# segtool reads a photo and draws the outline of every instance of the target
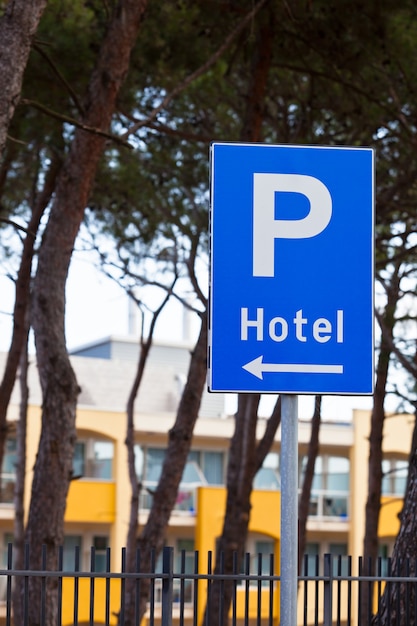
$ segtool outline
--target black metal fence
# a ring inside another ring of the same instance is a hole
[[[174,556],[173,548],[165,548],[161,559],[153,559],[150,572],[140,572],[140,554],[137,555],[137,573],[126,573],[126,551],[122,550],[120,571],[112,570],[110,548],[106,553],[105,566],[98,572],[95,550],[90,551],[90,568],[81,569],[80,550],[75,550],[73,570],[64,566],[63,550],[57,554],[57,566],[52,572],[44,567],[38,570],[30,569],[30,556],[27,550],[23,569],[13,569],[13,548],[9,546],[7,567],[0,570],[0,624],[19,626],[50,626],[127,625],[128,603],[127,589],[131,580],[134,625],[140,623],[140,604],[141,590],[145,584],[149,585],[149,593],[144,622],[150,626],[185,626],[224,625],[224,589],[228,583],[232,582],[232,594],[228,620],[229,626],[278,626],[280,609],[279,600],[279,576],[275,574],[276,566],[274,555],[246,555],[242,563],[235,561],[233,574],[214,573],[212,553],[205,555],[184,553]],[[390,560],[379,560],[372,576],[364,574],[363,562],[360,558],[354,573],[351,557],[334,557],[325,554],[323,559],[305,556],[302,575],[298,576],[298,624],[305,626],[367,626],[371,625],[408,626],[416,624],[416,604],[417,590],[416,563],[402,562],[400,570],[394,572]],[[12,594],[18,580],[21,591],[21,624],[14,624]],[[213,615],[212,602],[215,586],[220,585],[220,602]],[[36,604],[31,597],[31,583],[38,580]],[[54,595],[54,614],[47,610],[52,587]],[[38,614],[33,617],[32,603],[38,607]],[[387,600],[383,605],[381,599],[386,588]],[[363,610],[365,604],[368,608],[364,617]],[[46,550],[42,561],[46,565]]]

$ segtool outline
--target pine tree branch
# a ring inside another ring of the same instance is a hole
[[[80,129],[90,133],[102,136],[129,149],[133,149],[133,147],[123,138],[94,127],[89,126],[69,116],[57,112],[49,108],[38,102],[27,99],[22,99],[20,104],[30,106],[49,116],[62,122],[67,123]]]
[[[35,42],[32,47],[42,56],[51,68],[53,72],[64,86],[70,95],[73,102],[81,115],[84,115],[85,111],[77,96],[75,92],[52,60],[46,53],[44,49],[40,45]]]
[[[151,113],[150,115],[134,124],[123,136],[125,138],[134,133],[141,128],[150,124],[155,119],[159,112],[165,109],[175,97],[183,91],[195,80],[201,76],[218,61],[231,44],[246,26],[255,16],[259,11],[269,0],[260,0],[253,8],[238,24],[212,56],[201,66],[189,75],[173,89]]]

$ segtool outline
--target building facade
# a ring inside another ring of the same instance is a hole
[[[74,479],[70,485],[65,521],[64,570],[74,568],[74,547],[79,547],[81,569],[90,570],[91,547],[95,546],[95,571],[105,567],[106,550],[111,545],[112,569],[120,571],[120,553],[126,541],[129,516],[130,490],[127,467],[126,432],[126,402],[135,371],[138,354],[138,343],[129,339],[113,337],[81,348],[70,356],[81,388],[77,413],[77,439],[74,461]],[[308,524],[307,568],[313,567],[315,555],[328,553],[356,558],[362,551],[367,481],[368,444],[370,417],[367,411],[354,411],[350,422],[323,422],[320,429],[320,450],[311,494]],[[174,548],[176,559],[192,560],[196,549],[203,555],[215,550],[216,540],[221,531],[225,498],[225,481],[229,442],[234,430],[234,417],[226,414],[224,395],[205,393],[196,425],[191,449],[165,539],[166,543]],[[154,344],[137,401],[135,413],[136,470],[143,486],[138,514],[138,529],[145,523],[152,503],[152,491],[159,479],[167,441],[167,434],[174,422],[176,408],[186,379],[192,345],[187,344]],[[394,415],[387,418],[384,434],[384,482],[379,536],[382,557],[389,554],[399,527],[398,513],[401,509],[407,474],[407,463],[414,421],[411,415]],[[280,518],[280,431],[255,480],[247,549],[252,555],[273,553],[279,558]],[[0,545],[5,563],[7,546],[13,537],[16,442],[15,429],[19,408],[19,394],[16,388],[9,411],[9,435],[3,467],[3,485],[0,504]],[[30,485],[40,432],[41,397],[35,362],[30,365],[29,385],[30,389],[27,442],[27,474],[25,496],[26,512],[29,506]],[[310,436],[310,421],[300,421],[298,427],[300,485]],[[267,419],[259,419],[258,437],[262,436]]]

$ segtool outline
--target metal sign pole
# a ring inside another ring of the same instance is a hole
[[[280,626],[297,626],[297,593],[298,561],[298,396],[283,394],[281,399],[281,530],[280,567]]]

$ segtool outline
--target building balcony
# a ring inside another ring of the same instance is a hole
[[[114,482],[109,480],[95,480],[82,478],[71,482],[67,502],[65,521],[70,522],[84,522],[113,523],[115,519],[116,486]]]
[[[403,498],[394,494],[392,495],[383,495],[381,498],[381,506],[379,518],[378,531],[379,536],[384,537],[395,537],[398,533],[400,526],[400,516],[403,506]]]
[[[1,476],[0,502],[0,505],[12,505],[14,502],[14,495],[16,480],[16,475],[12,473],[3,473]]]
[[[349,494],[343,491],[327,490],[314,490],[310,496],[309,518],[316,520],[347,522],[349,518]],[[174,513],[182,515],[194,515],[196,511],[196,498],[197,488],[201,486],[200,482],[195,484],[182,484],[179,489],[176,502],[174,509]],[[139,511],[149,511],[152,505],[153,493],[157,486],[157,482],[145,482],[142,488],[139,505]]]
[[[335,521],[339,520],[345,522],[349,519],[349,512],[348,508],[349,502],[349,494],[343,491],[325,490],[313,490],[310,497],[309,516],[311,518]]]
[[[201,483],[187,483],[185,484],[181,484],[179,488],[175,505],[172,513],[187,516],[194,516],[196,509],[196,492]],[[157,487],[157,482],[149,481],[145,481],[143,484],[140,496],[139,505],[139,511],[148,511],[152,508],[153,494]]]

